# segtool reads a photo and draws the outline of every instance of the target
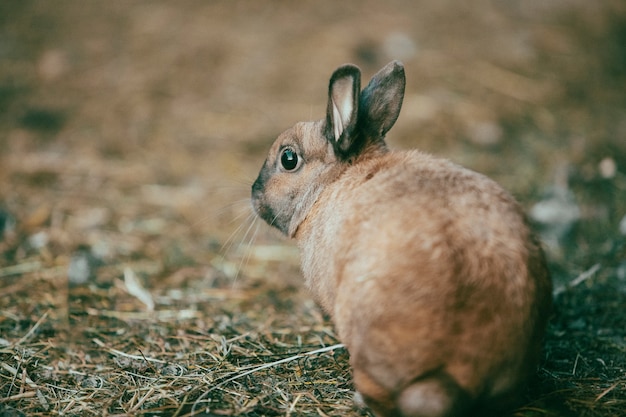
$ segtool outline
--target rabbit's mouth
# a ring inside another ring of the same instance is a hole
[[[263,184],[258,178],[252,186],[251,201],[254,212],[269,225],[278,229],[283,233],[287,235],[287,226],[277,218],[279,217],[269,204],[266,202],[265,191]]]
[[[252,206],[254,210],[258,217],[259,217],[265,221],[272,226],[272,221],[275,217],[273,212],[271,208],[262,202],[262,197],[256,198],[253,194],[252,201]]]
[[[286,235],[288,234],[287,226],[282,222],[278,218],[274,211],[269,205],[263,204],[262,199],[258,199],[252,198],[252,205],[255,213],[269,225],[276,228]]]

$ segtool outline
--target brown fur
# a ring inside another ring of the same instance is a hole
[[[381,70],[359,96],[351,100],[345,83],[361,81],[357,68],[345,65],[335,72],[329,86],[329,113],[326,120],[298,124],[278,137],[253,188],[253,204],[259,215],[297,241],[302,253],[302,270],[308,287],[324,309],[333,317],[339,336],[350,352],[356,386],[372,409],[380,416],[458,416],[480,406],[495,408],[515,398],[536,364],[551,298],[551,284],[542,251],[529,230],[520,207],[508,193],[487,177],[418,151],[387,151],[383,138],[399,113],[404,87],[404,73],[400,64],[393,62]],[[293,148],[301,159],[299,167],[291,172],[281,167],[281,152],[287,146]]]

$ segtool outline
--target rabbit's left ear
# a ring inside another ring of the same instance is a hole
[[[397,61],[392,61],[374,75],[369,83],[360,94],[360,100],[359,127],[371,142],[382,142],[386,134],[395,123],[399,115],[403,101],[406,82],[404,68],[401,62]]]
[[[332,144],[336,154],[341,157],[347,156],[350,150],[357,123],[357,117],[359,109],[360,78],[361,74],[359,68],[353,65],[348,64],[340,67],[332,74],[329,84],[325,134],[326,139]]]

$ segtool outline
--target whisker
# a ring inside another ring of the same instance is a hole
[[[255,214],[251,212],[243,212],[235,217],[229,224],[232,224],[236,222],[240,223],[244,223],[248,222],[252,218],[254,222],[254,220]]]
[[[250,202],[249,198],[243,198],[224,205],[219,208],[201,216],[194,220],[190,220],[190,226],[194,228],[207,224],[221,216],[223,216],[231,211],[235,213],[235,215],[230,217],[226,224],[230,225],[238,221],[251,212]]]
[[[240,212],[232,219],[231,219],[229,223],[232,223],[241,219],[242,217],[251,213],[251,207],[249,199],[243,199],[232,203],[224,207],[217,212],[217,215],[223,215],[229,209],[236,209]]]
[[[249,193],[252,182],[250,182],[247,180],[230,180],[234,182],[234,184],[219,184],[209,186],[213,190],[233,190],[239,192],[244,192]]]
[[[252,219],[251,223],[238,247],[237,251],[240,253],[243,252],[241,248],[245,245],[247,249],[243,255],[237,267],[235,276],[233,280],[232,285],[234,287],[241,272],[245,268],[252,257],[252,244],[258,233],[259,225],[258,219],[255,215]],[[250,237],[248,241],[248,235],[254,226],[254,230]]]
[[[232,181],[242,186],[245,186],[246,190],[249,191],[252,185],[256,179],[255,177],[251,177],[246,175],[247,176],[242,176],[238,178],[233,178]]]
[[[254,217],[255,217],[254,213],[249,213],[248,215],[230,235],[225,241],[222,246],[221,251],[222,255],[224,255],[229,252],[230,252],[233,245],[235,241],[235,239],[246,226],[246,224],[250,222],[251,224],[255,221]],[[248,230],[250,227],[248,225]],[[246,232],[244,236],[248,233]]]
[[[248,217],[247,220],[251,220],[249,221],[249,225],[244,234],[243,237],[240,242],[238,247],[238,251],[240,249],[243,243],[241,242],[245,242],[248,237],[251,230],[256,223],[256,217]]]

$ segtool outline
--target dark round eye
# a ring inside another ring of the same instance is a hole
[[[299,165],[299,159],[297,154],[293,148],[287,148],[283,149],[280,159],[282,167],[287,171],[292,171],[296,169]]]

